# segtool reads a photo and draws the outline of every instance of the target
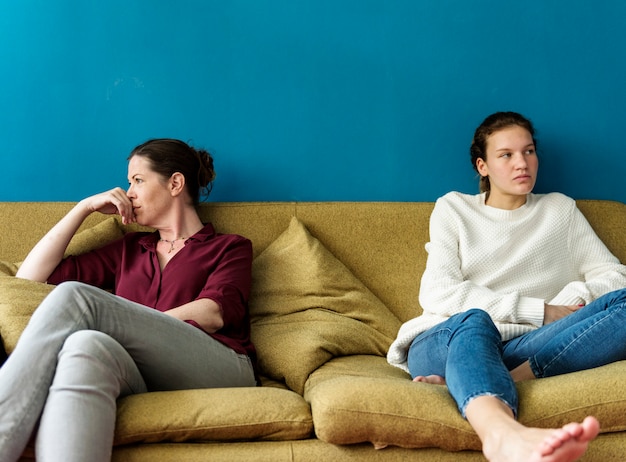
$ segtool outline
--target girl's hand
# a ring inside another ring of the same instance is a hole
[[[544,315],[544,325],[548,324],[569,315],[578,310],[584,306],[584,304],[565,306],[567,305],[551,305],[545,304]]]

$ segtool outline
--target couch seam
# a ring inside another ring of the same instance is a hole
[[[243,427],[250,427],[266,425],[275,423],[282,424],[294,424],[298,425],[313,424],[313,419],[303,420],[284,420],[273,420],[261,421],[253,423],[233,424],[209,425],[200,426],[194,425],[195,426],[178,427],[170,430],[166,429],[154,430],[143,432],[144,433],[133,432],[133,434],[157,434],[166,431],[183,431],[204,429],[237,427],[235,428]]]
[[[445,422],[431,419],[426,419],[419,417],[414,417],[403,414],[384,412],[368,411],[364,411],[354,410],[346,408],[341,408],[333,407],[333,411],[341,411],[352,414],[366,414],[376,416],[390,416],[390,417],[419,422],[434,423],[443,427],[460,431],[469,434],[476,434],[473,430],[468,430],[458,427],[452,426]]]

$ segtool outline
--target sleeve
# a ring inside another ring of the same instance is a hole
[[[77,281],[82,282],[107,290],[114,290],[116,272],[120,265],[121,257],[123,251],[124,243],[122,238],[103,247],[77,256],[70,256],[62,260],[47,280],[48,284],[58,284],[65,281]]]
[[[240,326],[248,314],[247,304],[250,293],[251,285],[252,248],[251,241],[242,237],[238,236],[223,248],[216,266],[209,276],[197,299],[208,298],[219,304],[223,313],[223,318],[225,329],[229,326]]]
[[[582,213],[573,202],[568,238],[568,244],[572,266],[578,274],[577,280],[569,283],[559,292],[557,296],[547,303],[558,305],[571,305],[583,302],[587,304],[599,297],[609,292],[626,287],[626,266],[622,265],[617,258],[608,249],[596,234]]]
[[[522,297],[518,292],[500,293],[478,284],[466,278],[462,271],[462,255],[460,255],[460,242],[467,230],[463,228],[465,222],[472,220],[472,216],[460,216],[458,211],[452,208],[443,196],[435,205],[430,219],[430,241],[426,246],[428,256],[425,270],[421,281],[419,301],[424,311],[443,317],[449,317],[472,308],[479,308],[487,311],[495,322],[542,326],[544,314],[544,301],[538,298]]]

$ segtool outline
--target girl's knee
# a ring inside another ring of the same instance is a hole
[[[473,336],[479,333],[483,336],[487,336],[501,342],[501,336],[495,324],[488,313],[481,309],[470,309],[462,314],[459,324],[456,330],[457,335],[460,333],[466,333]]]
[[[614,300],[616,300],[616,303],[620,304],[622,309],[626,306],[626,288],[623,288],[613,292],[614,296]]]
[[[477,308],[473,308],[461,314],[463,323],[469,323],[476,324],[491,328],[491,327],[495,328],[495,325],[489,314],[485,311]]]

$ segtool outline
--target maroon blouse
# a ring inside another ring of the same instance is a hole
[[[185,245],[161,271],[156,250],[158,233],[135,232],[127,234],[122,238],[99,249],[77,256],[71,256],[63,260],[48,279],[48,283],[55,284],[70,280],[79,281],[112,291],[119,296],[161,311],[165,311],[202,298],[212,299],[222,307],[224,327],[211,336],[239,353],[246,354],[254,358],[255,351],[250,339],[250,323],[247,302],[250,294],[251,278],[252,246],[249,240],[237,235],[216,233],[212,225],[208,223],[203,229],[185,241]],[[198,324],[190,320],[190,324],[200,328]]]

